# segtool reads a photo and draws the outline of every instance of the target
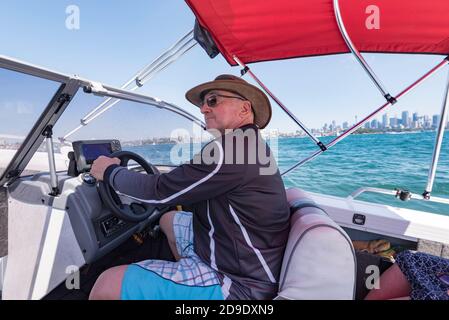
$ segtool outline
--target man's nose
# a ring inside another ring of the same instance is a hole
[[[207,104],[208,103],[202,103],[202,105],[200,107],[200,112],[203,114],[208,113],[212,110],[211,109]]]

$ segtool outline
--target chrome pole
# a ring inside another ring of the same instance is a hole
[[[403,97],[416,87],[421,84],[427,79],[438,71],[442,69],[445,65],[449,63],[449,56],[442,61],[425,74],[402,91],[397,95],[396,99],[398,100]],[[391,105],[391,102],[387,102],[372,113],[356,124],[339,136],[334,139],[326,145],[326,148],[329,149],[355,131],[365,122],[369,120],[388,106]],[[308,162],[313,159],[322,152],[319,151],[304,159],[300,161],[287,170],[280,175],[286,174],[290,172],[294,169]]]
[[[438,130],[437,131],[431,164],[428,175],[427,185],[423,194],[424,199],[430,199],[430,194],[432,190],[434,182],[439,158],[445,129],[445,123],[448,110],[449,98],[449,72],[448,76],[445,89],[444,101],[443,101]]]
[[[287,170],[282,173],[281,172],[281,177],[282,176],[289,173],[298,167],[301,166],[317,157],[319,155],[325,151],[322,150],[318,150],[308,157],[302,160]]]
[[[57,177],[55,160],[54,151],[54,147],[52,138],[53,134],[51,125],[50,125],[44,130],[43,134],[45,137],[46,141],[46,145],[48,157],[49,164],[50,178],[50,183],[52,190],[53,191],[49,194],[55,196],[59,194],[58,183]]]
[[[281,107],[284,111],[303,131],[319,146],[322,151],[326,151],[326,146],[312,134],[310,130],[289,110],[258,78],[237,56],[233,56],[234,61],[242,67],[245,73],[249,73],[250,75],[268,95]]]
[[[360,53],[355,46],[350,38],[343,21],[339,5],[339,0],[333,0],[334,10],[335,15],[340,32],[343,38],[353,55],[363,68],[369,76],[379,90],[386,99],[393,104],[395,103],[395,98],[391,96],[385,87],[381,82]]]
[[[396,195],[398,191],[394,190],[384,189],[380,188],[368,187],[362,187],[358,189],[350,194],[347,198],[349,200],[353,200],[357,197],[366,192],[377,193],[389,195]]]
[[[407,94],[413,89],[414,89],[423,82],[438,71],[447,64],[449,63],[448,58],[445,59],[429,71],[398,94],[395,98],[398,100],[403,97]],[[388,106],[391,105],[391,102],[387,102],[372,113],[359,122],[339,136],[326,145],[328,149],[343,139],[347,136],[355,131],[360,127],[367,121],[383,110]]]
[[[91,122],[105,112],[121,101],[120,99],[108,98],[101,104],[92,111],[86,116],[80,120],[80,125],[65,135],[62,140],[64,140],[84,126],[85,126]],[[136,82],[140,84],[133,87],[128,91],[135,91],[149,80],[156,74],[160,72],[170,65],[173,62],[181,55],[185,53],[195,46],[198,43],[195,43],[189,47],[184,51],[180,53],[178,52],[174,58],[174,59],[170,61],[164,65],[158,65],[157,70],[155,69],[151,71],[151,77],[150,74],[145,75],[145,78],[140,79],[136,78]],[[106,104],[111,101],[112,103]]]
[[[166,67],[175,61],[181,56],[192,48],[199,43],[192,38],[175,51],[170,54],[163,59],[157,64],[153,66],[144,72],[137,76],[135,80],[137,85],[140,87],[143,85],[143,80],[153,74],[158,72]]]
[[[168,49],[147,65],[124,84],[120,87],[125,90],[133,81],[136,85],[128,90],[135,91],[146,82],[153,77],[153,75],[163,70],[178,59],[181,56],[187,52],[195,46],[198,42],[194,42],[193,34],[193,30],[191,30]],[[80,120],[80,125],[70,131],[60,139],[65,140],[93,120],[119,102],[120,102],[120,99],[113,100],[112,98],[108,98],[101,103],[87,114]]]
[[[4,68],[9,70],[34,76],[45,79],[62,83],[68,82],[71,78],[70,76],[48,69],[38,66],[31,64],[15,59],[1,55],[0,56],[0,68]]]
[[[366,192],[383,194],[388,195],[392,195],[398,197],[399,197],[398,192],[402,190],[391,190],[379,188],[369,187],[361,187],[352,193],[346,198],[349,200],[355,200],[355,198]],[[432,198],[428,201],[449,205],[449,199],[445,198],[437,197],[430,197]],[[409,199],[419,200],[423,201],[423,199],[422,195],[417,194],[413,193],[408,193]]]
[[[177,106],[171,103],[166,102],[155,98],[121,89],[106,85],[102,85],[98,83],[94,84],[82,79],[84,87],[84,91],[87,93],[91,93],[100,96],[104,96],[124,100],[131,101],[148,105],[151,105],[158,108],[165,109],[178,114],[195,123],[205,129],[205,124],[198,118],[188,112]]]
[[[143,68],[135,77],[135,80],[137,84],[141,79],[145,77],[144,75],[151,72],[149,71],[154,68],[156,66],[161,64],[161,60],[163,59],[181,43],[187,39],[187,43],[194,39],[193,36],[193,30],[192,30],[180,39],[173,45],[163,53],[160,55],[155,59],[148,65]],[[185,44],[181,47],[181,48],[176,50],[176,52],[180,51]]]

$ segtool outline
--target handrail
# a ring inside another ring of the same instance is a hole
[[[405,192],[402,190],[397,190],[399,189],[393,190],[386,189],[371,187],[361,187],[356,190],[350,194],[347,198],[349,200],[355,200],[355,198],[366,192],[377,193],[381,194],[392,195],[399,198],[401,192]],[[413,193],[406,191],[407,193],[406,200],[413,199],[417,200],[421,200],[440,203],[449,205],[449,199],[440,197],[436,197],[432,196],[427,199],[423,197],[423,195]]]

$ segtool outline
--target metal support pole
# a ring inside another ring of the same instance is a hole
[[[131,91],[135,90],[142,85],[142,80],[146,77],[142,76],[145,73],[149,74],[151,70],[152,70],[156,67],[160,66],[162,60],[181,43],[187,39],[190,41],[193,37],[193,30],[192,30],[180,39],[166,51],[160,55],[149,64],[136,74],[124,84],[120,87],[123,89],[127,88],[131,83],[141,84],[133,88]],[[99,105],[82,118],[82,122],[86,122],[89,117],[102,107],[109,102],[113,98],[109,98],[104,101]],[[179,50],[181,49],[177,49],[176,54]],[[115,101],[118,102],[119,100]]]
[[[166,68],[191,49],[197,44],[193,36],[193,30],[192,30],[180,39],[166,51],[160,55],[136,74],[129,80],[121,86],[121,89],[126,89],[134,91],[141,87],[156,74]],[[75,128],[60,138],[61,142],[65,140],[97,117],[117,104],[121,100],[109,97],[92,110],[80,120],[80,125]],[[128,88],[132,83],[136,84],[132,87]]]
[[[365,122],[369,120],[384,109],[392,103],[387,102],[362,120],[360,121],[342,134],[334,139],[326,145],[326,148],[329,149],[362,126]],[[449,63],[449,56],[429,71],[398,94],[397,97],[398,100],[403,97],[431,76],[433,75],[443,67]],[[284,175],[290,172],[294,169],[308,162],[318,156],[323,151],[319,151],[314,153],[310,156],[300,161],[284,172],[280,175]]]
[[[52,191],[49,195],[56,196],[59,194],[58,183],[56,171],[55,159],[54,152],[54,147],[52,137],[53,136],[52,125],[48,125],[44,131],[43,134],[45,136],[46,140],[46,144],[49,164],[50,178],[50,182]]]
[[[268,95],[281,107],[284,111],[303,131],[319,146],[322,151],[326,151],[326,146],[318,139],[314,136],[308,128],[298,119],[296,117],[292,112],[288,110],[286,106],[267,88],[249,68],[249,67],[244,64],[237,56],[233,56],[234,61],[238,64],[243,68],[242,74],[249,73],[250,75]]]
[[[299,167],[312,160],[325,151],[319,150],[313,153],[313,154],[297,163],[293,166],[287,170],[282,173],[281,176],[285,175],[292,171],[298,167]]]
[[[341,14],[339,4],[339,0],[333,0],[334,10],[335,15],[340,32],[349,49],[360,64],[367,73],[376,86],[388,102],[392,104],[396,103],[396,99],[392,96],[390,94],[385,87],[381,82],[360,53],[355,46],[350,38],[348,33],[345,27]]]
[[[87,115],[80,120],[81,125],[77,127],[65,135],[62,139],[64,140],[84,126],[85,126],[91,122],[105,112],[121,101],[120,99],[114,99],[110,97],[104,101]],[[134,91],[141,87],[157,73],[162,71],[181,55],[185,53],[196,45],[198,43],[195,43],[189,47],[188,47],[186,51],[179,53],[177,53],[174,57],[170,56],[172,60],[164,65],[157,65],[158,69],[153,70],[142,78],[136,77],[135,81],[140,84],[133,87],[128,91]]]
[[[443,67],[449,63],[448,59],[445,59],[437,65],[405,89],[398,94],[396,98],[398,100],[403,97],[431,76],[433,75]],[[327,145],[328,149],[334,145],[350,134],[357,130],[360,127],[367,121],[383,110],[391,104],[390,102],[387,102],[372,113],[359,122],[329,143]]]
[[[91,93],[100,96],[105,96],[144,104],[167,110],[176,113],[181,116],[195,123],[204,129],[205,129],[205,124],[198,118],[188,112],[177,106],[173,104],[162,101],[148,96],[135,93],[105,85],[104,86],[98,83],[92,86],[92,83],[86,82],[83,89],[87,93]]]
[[[435,178],[436,171],[438,163],[440,153],[445,129],[445,123],[448,110],[449,98],[449,71],[445,89],[444,101],[443,101],[439,124],[438,128],[435,142],[435,146],[433,152],[432,160],[428,175],[427,185],[423,194],[424,199],[430,199],[430,194],[432,190]]]
[[[21,73],[23,73],[41,78],[57,82],[63,83],[68,82],[71,78],[70,76],[48,69],[42,67],[27,63],[21,61],[16,59],[0,55],[0,68],[2,68]]]

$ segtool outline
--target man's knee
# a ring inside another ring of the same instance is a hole
[[[175,215],[177,211],[169,211],[161,216],[159,223],[160,227],[169,240],[170,241],[175,241],[174,237],[173,224],[174,215]]]
[[[165,213],[160,219],[159,223],[160,227],[166,236],[169,244],[170,249],[176,261],[178,261],[181,257],[177,249],[176,242],[176,238],[174,232],[173,223],[174,217],[177,212],[178,211],[170,211],[166,213]]]
[[[111,268],[105,271],[99,276],[94,285],[90,293],[89,298],[91,300],[116,300],[120,299],[121,293],[121,288],[124,275],[128,265],[123,265]]]

